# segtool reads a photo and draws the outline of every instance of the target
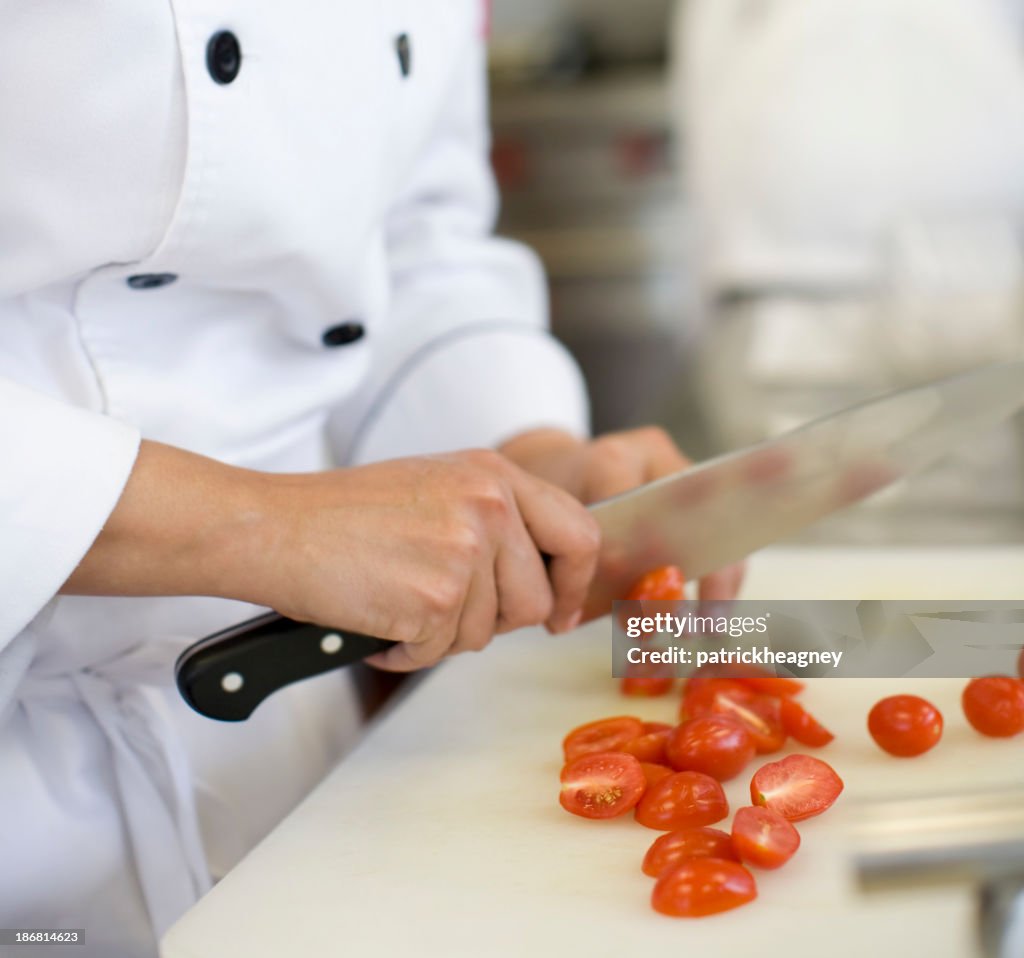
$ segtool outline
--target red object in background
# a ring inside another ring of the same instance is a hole
[[[679,601],[685,599],[685,589],[686,581],[683,573],[677,566],[664,566],[652,570],[640,578],[627,593],[626,601]]]
[[[697,771],[722,781],[735,777],[749,764],[755,753],[754,743],[746,727],[725,716],[707,715],[691,719],[678,726],[667,739],[665,753],[670,764],[679,771]]]
[[[897,757],[912,757],[920,755],[934,747],[940,739],[943,731],[943,718],[938,709],[925,699],[912,695],[897,695],[882,699],[871,708],[867,720],[868,730],[875,742],[886,752]]]
[[[614,148],[616,155],[618,171],[625,176],[632,178],[642,178],[668,170],[668,138],[660,131],[635,131],[622,134],[616,139]]]
[[[563,750],[566,761],[570,761],[585,754],[616,751],[629,742],[644,734],[644,726],[640,719],[629,716],[618,716],[598,720],[580,726],[568,733],[563,742]]]
[[[695,858],[683,862],[663,873],[658,879],[652,892],[652,907],[660,913],[675,917],[701,917],[730,910],[755,899],[757,895],[755,880],[748,870],[735,861],[711,858]]]
[[[962,708],[969,723],[980,733],[992,737],[1011,737],[1024,730],[1024,684],[1020,680],[1005,676],[988,676],[972,679],[962,692]]]
[[[485,42],[490,40],[492,32],[492,0],[480,0],[481,4],[480,36]]]
[[[734,849],[731,836],[722,830],[710,827],[682,829],[666,833],[657,838],[646,853],[641,866],[644,874],[656,878],[668,869],[690,858],[707,857],[731,860],[739,860]]]
[[[728,813],[728,802],[719,782],[709,776],[695,772],[678,772],[665,778],[648,788],[636,807],[635,818],[641,824],[650,828],[668,831],[684,828],[710,825],[722,820]]]
[[[769,807],[791,822],[800,821],[826,811],[835,802],[845,785],[831,766],[820,760],[810,756],[798,754],[765,765],[756,772],[752,779],[750,789],[752,805]]]
[[[594,819],[605,819],[615,817],[632,809],[646,790],[647,782],[639,761],[632,756],[621,753],[587,754],[565,766],[561,773],[560,805],[568,811],[579,816]]]
[[[499,187],[504,191],[521,189],[527,184],[530,177],[529,150],[523,141],[506,138],[495,138],[491,150],[491,164]]]
[[[791,822],[769,808],[761,807],[743,807],[736,812],[732,828],[732,841],[735,852],[742,861],[764,869],[775,869],[781,867],[795,854],[800,844],[800,835]]]
[[[780,715],[783,727],[787,735],[793,738],[798,742],[809,747],[822,747],[834,740],[834,735],[797,702],[791,698],[782,698],[780,702]]]

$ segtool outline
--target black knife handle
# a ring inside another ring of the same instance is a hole
[[[298,622],[270,612],[206,637],[186,649],[179,657],[175,666],[176,680],[181,695],[192,708],[204,716],[225,721],[244,721],[271,694],[288,684],[357,662],[393,646],[394,642],[351,632]]]

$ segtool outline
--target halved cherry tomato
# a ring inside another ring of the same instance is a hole
[[[675,726],[665,722],[649,721],[643,723],[643,728],[644,734],[649,734],[655,732],[671,731]]]
[[[671,733],[671,729],[660,731],[649,732],[639,736],[623,745],[619,750],[633,755],[641,761],[660,764],[666,764],[666,743]]]
[[[780,703],[780,715],[783,727],[787,735],[804,745],[811,747],[821,747],[828,744],[834,740],[834,735],[797,702],[791,698],[781,698]]]
[[[699,917],[731,910],[755,899],[757,895],[756,884],[750,872],[736,861],[712,858],[694,858],[682,862],[661,874],[652,890],[652,907],[660,913],[675,917]]]
[[[690,717],[711,714],[728,716],[743,725],[748,730],[759,755],[777,751],[785,745],[786,733],[782,725],[779,697],[757,694],[746,686],[733,680],[711,679],[689,692],[684,698],[680,716]]]
[[[664,566],[652,570],[637,580],[627,594],[626,599],[632,601],[642,600],[659,601],[678,601],[685,598],[685,588],[686,580],[681,570],[675,566]]]
[[[623,753],[598,753],[584,755],[567,764],[561,772],[560,804],[569,812],[586,818],[597,819],[611,818],[626,812],[636,805],[648,786],[639,760]]]
[[[568,733],[563,742],[563,750],[567,762],[585,754],[617,750],[627,743],[645,733],[640,719],[629,716],[619,716],[602,719],[582,725]]]
[[[658,677],[634,676],[627,676],[621,679],[620,689],[623,695],[634,697],[659,697],[669,694],[674,686],[674,678],[670,676]]]
[[[648,788],[668,776],[674,774],[674,770],[666,766],[655,763],[640,762],[647,784]]]
[[[666,870],[689,858],[707,857],[739,861],[731,836],[722,830],[710,827],[698,827],[678,830],[666,833],[658,837],[650,847],[642,862],[642,871],[649,876],[656,878]]]
[[[843,790],[844,784],[831,766],[820,760],[807,755],[795,754],[762,766],[752,778],[750,789],[752,804],[770,808],[791,822],[800,821],[822,813],[832,805]]]
[[[912,695],[894,695],[881,700],[873,706],[869,713],[867,722],[869,733],[880,748],[892,755],[899,757],[913,757],[928,751],[938,743],[943,731],[943,718],[938,709],[925,699]]]
[[[736,677],[735,680],[750,687],[756,692],[781,697],[788,697],[801,693],[805,684],[797,680],[785,677],[769,676],[748,676],[746,677]]]
[[[648,788],[637,805],[635,815],[637,822],[650,828],[668,831],[690,827],[709,825],[722,820],[728,813],[728,803],[720,783],[709,776],[695,772],[678,772],[664,778]]]
[[[1003,676],[988,676],[971,680],[962,693],[962,707],[968,721],[979,733],[993,737],[1011,737],[1024,730],[1024,683],[1014,678]]]
[[[705,715],[693,718],[681,724],[669,735],[665,747],[665,754],[672,767],[679,771],[697,771],[711,776],[720,781],[731,779],[740,773],[752,759],[755,753],[754,741],[745,726],[727,716]]]
[[[798,832],[791,822],[767,807],[743,807],[736,812],[732,827],[732,842],[735,851],[743,862],[767,869],[775,869],[786,863],[798,849],[801,840]]]

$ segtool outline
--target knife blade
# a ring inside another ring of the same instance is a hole
[[[1016,360],[888,394],[822,418],[783,435],[687,469],[589,507],[602,530],[602,546],[597,569],[584,609],[584,622],[606,613],[642,572],[666,564],[679,565],[691,581],[723,567],[771,543],[786,538],[826,516],[863,499],[903,477],[918,472],[1024,406],[1024,360]],[[364,659],[393,645],[387,640],[334,628],[296,622],[271,612],[207,637],[186,649],[176,662],[176,681],[183,698],[199,713],[222,720],[244,720],[269,694],[292,682]]]

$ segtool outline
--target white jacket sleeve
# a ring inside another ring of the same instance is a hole
[[[343,462],[353,463],[472,447],[492,446],[528,428],[551,426],[585,436],[588,426],[588,407],[582,376],[569,354],[547,333],[547,295],[543,272],[535,256],[523,246],[492,236],[497,198],[488,158],[489,136],[486,101],[486,47],[479,36],[468,36],[460,52],[462,63],[453,71],[446,109],[405,190],[391,210],[386,234],[391,276],[391,306],[365,387],[332,428],[335,450]]]
[[[106,416],[76,408],[0,377],[0,449],[4,450],[0,478],[0,591],[0,648],[18,634],[58,591],[94,541],[117,502],[133,466],[140,438],[137,431]]]

